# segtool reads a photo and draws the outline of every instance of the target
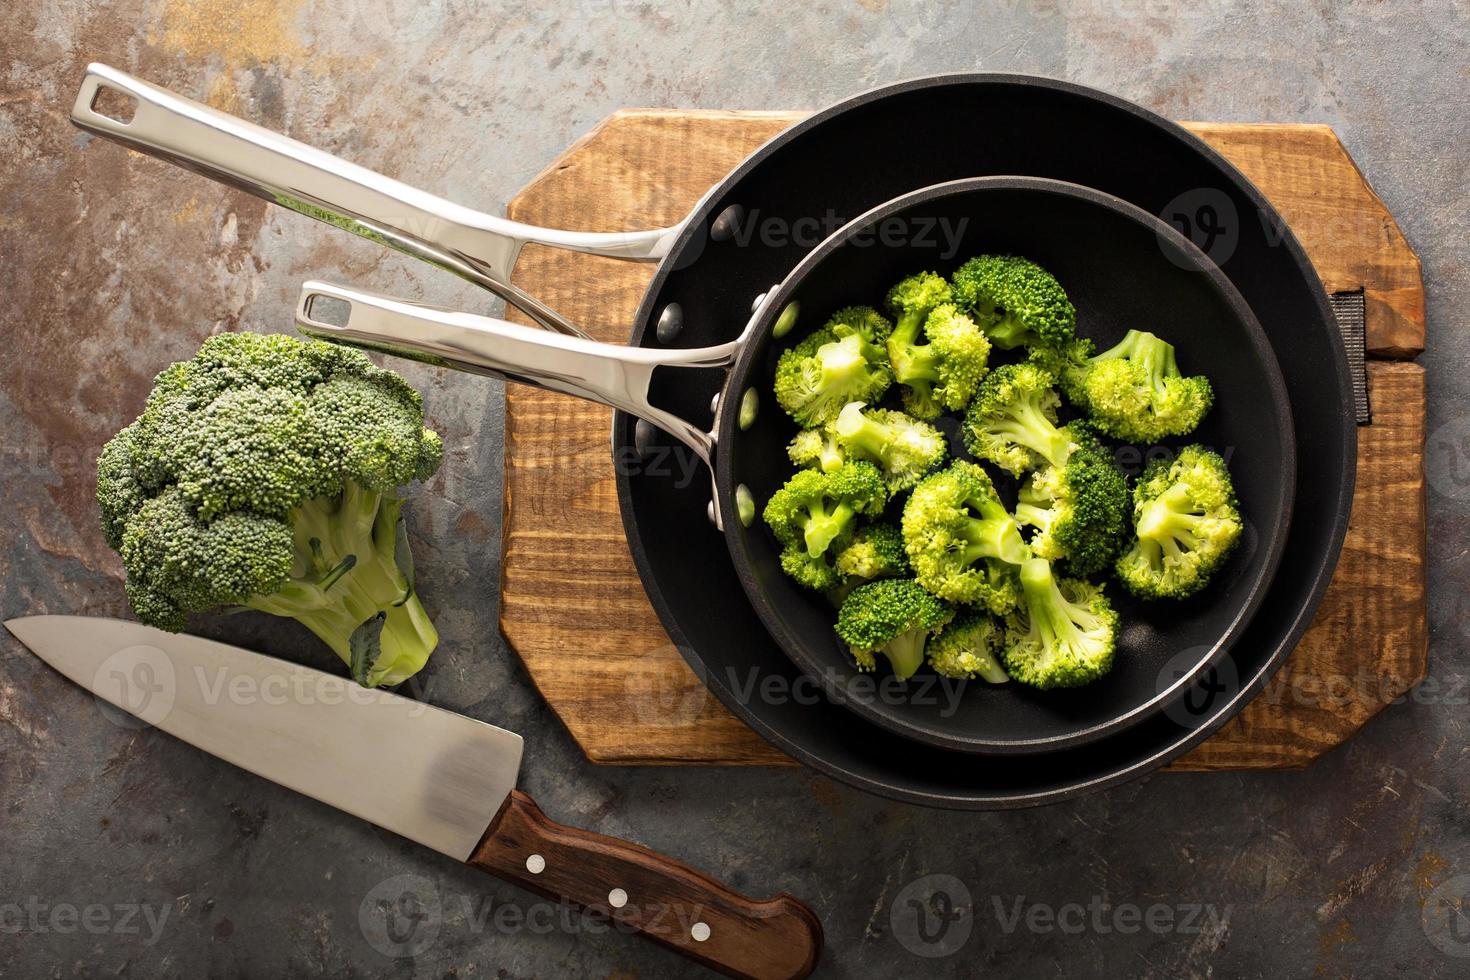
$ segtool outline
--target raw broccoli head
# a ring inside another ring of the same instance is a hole
[[[922,272],[908,277],[890,289],[884,303],[897,321],[896,330],[907,334],[910,341],[933,309],[939,306],[952,302],[951,288],[944,278],[933,272]]]
[[[1092,575],[1110,567],[1121,546],[1129,500],[1125,478],[1114,464],[1111,454],[1081,422],[1074,422],[1060,430],[1071,437],[1074,445],[1062,467],[1049,466],[1034,473],[1021,488],[1015,514],[1017,522],[1037,529],[1029,542],[1033,554],[1054,561],[1065,559],[1069,575]]]
[[[1015,475],[1042,465],[1061,466],[1074,444],[1068,433],[1056,425],[1056,411],[1060,400],[1053,388],[1054,377],[1033,362],[998,367],[982,382],[966,416],[964,434],[967,447],[978,457],[991,461]]]
[[[1115,657],[1119,618],[1100,589],[1081,579],[1055,579],[1051,564],[1043,558],[1033,558],[1022,565],[1019,576],[1024,597],[1016,611],[1007,618],[1002,660],[1011,679],[1042,689],[1082,686],[1109,672]]]
[[[888,355],[896,381],[903,387],[902,396],[905,409],[919,418],[932,419],[947,411],[960,411],[969,403],[987,370],[991,343],[976,324],[953,305],[946,303],[933,308],[921,322],[903,318],[887,342]]]
[[[858,587],[842,603],[835,629],[840,639],[847,644],[859,670],[872,671],[876,666],[875,653],[886,655],[895,676],[902,680],[911,677],[923,662],[925,646],[930,634],[953,617],[953,610],[928,592],[912,579],[885,579]]]
[[[798,467],[818,469],[829,473],[846,461],[846,457],[834,433],[831,424],[814,429],[804,429],[798,432],[788,446],[788,455],[792,463]]]
[[[783,352],[778,361],[774,388],[778,402],[803,428],[815,428],[833,420],[844,405],[851,401],[876,402],[892,383],[892,373],[883,346],[871,342],[856,328],[840,337],[830,325],[815,332],[793,347]]]
[[[843,463],[830,473],[812,469],[799,471],[769,499],[764,511],[764,519],[783,548],[781,559],[783,570],[802,585],[820,591],[840,585],[842,575],[835,569],[834,556],[847,545],[854,533],[858,516],[880,514],[888,497],[881,475],[872,464],[865,462]]]
[[[956,302],[979,322],[995,345],[1007,350],[1022,346],[1059,346],[1074,338],[1076,317],[1075,310],[1057,279],[1036,263],[1019,256],[1007,255],[982,255],[965,263],[953,275],[953,292]]]
[[[936,427],[897,411],[866,408],[861,402],[853,402],[844,407],[830,429],[844,458],[872,460],[880,469],[890,492],[895,493],[911,488],[927,473],[943,462],[947,452],[946,438]]]
[[[1116,346],[1070,367],[1066,384],[1069,399],[1085,408],[1101,430],[1120,439],[1148,443],[1193,431],[1214,402],[1209,380],[1203,376],[1183,377],[1177,366],[1174,347],[1149,332],[1130,330]]]
[[[897,526],[887,523],[876,523],[860,528],[855,534],[851,542],[837,554],[835,565],[838,572],[848,578],[868,580],[909,575],[910,570],[901,532]]]
[[[1120,581],[1132,592],[1143,598],[1186,598],[1199,592],[1235,547],[1243,529],[1229,472],[1221,455],[1194,444],[1182,449],[1173,461],[1157,460],[1150,464],[1135,487],[1133,517],[1135,538],[1130,548],[1118,558],[1115,569]]]
[[[995,618],[985,613],[970,612],[957,616],[929,641],[927,648],[928,662],[934,671],[943,676],[959,679],[982,679],[991,684],[1005,683],[1009,678],[998,662],[1004,638],[1004,630]]]
[[[905,545],[919,584],[941,598],[954,602],[983,604],[993,612],[1003,613],[1014,607],[1019,595],[1015,568],[1029,556],[1016,523],[1004,507],[987,473],[975,463],[960,461],[924,480],[914,489],[903,510],[902,527]]]
[[[397,487],[433,474],[443,454],[439,436],[424,428],[421,397],[406,381],[351,349],[279,335],[229,333],[207,339],[193,359],[172,365],[158,375],[141,416],[107,443],[99,456],[97,495],[105,538],[124,558],[130,602],[141,620],[167,630],[182,630],[188,613],[222,605],[240,605],[298,619],[351,664],[361,684],[397,684],[421,668],[438,637],[413,591],[406,540],[399,541]]]

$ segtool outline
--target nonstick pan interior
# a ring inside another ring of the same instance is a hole
[[[1113,583],[1106,589],[1123,617],[1117,664],[1105,678],[1078,690],[1039,692],[1014,684],[942,681],[925,671],[906,684],[859,674],[832,629],[835,612],[825,597],[799,587],[780,571],[777,543],[759,519],[749,527],[725,521],[733,563],[762,622],[797,664],[836,700],[886,728],[933,745],[978,752],[1033,752],[1080,744],[1121,728],[1145,715],[1224,654],[1262,600],[1286,538],[1295,473],[1295,448],[1285,387],[1268,343],[1243,299],[1206,257],[1164,223],[1113,197],[1057,181],[996,177],[944,184],[905,196],[861,217],[810,254],[767,302],[766,321],[792,300],[801,303],[798,329],[779,341],[760,331],[738,361],[730,384],[737,390],[748,385],[769,397],[778,354],[838,308],[856,303],[879,305],[889,285],[925,268],[945,273],[979,252],[1013,252],[1033,258],[1058,276],[1078,310],[1078,331],[1106,348],[1132,326],[1151,330],[1175,343],[1184,371],[1208,373],[1216,390],[1216,406],[1198,430],[1172,447],[1199,441],[1223,453],[1231,466],[1247,527],[1243,544],[1203,594],[1185,603],[1135,601]],[[735,485],[747,485],[759,508],[793,471],[784,449],[797,428],[767,397],[768,407],[745,432],[727,417],[722,425],[717,470],[731,515]],[[1130,469],[1169,447],[1124,447],[1119,458]],[[1018,360],[1023,352],[997,352],[997,359]],[[955,427],[951,449],[965,456]],[[997,480],[1005,496],[1014,481]],[[904,497],[889,506],[893,518]]]

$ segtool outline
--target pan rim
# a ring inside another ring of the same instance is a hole
[[[771,745],[802,764],[878,796],[916,804],[959,810],[991,810],[1044,805],[1127,782],[1179,758],[1220,730],[1266,687],[1303,635],[1322,602],[1342,551],[1355,490],[1357,431],[1353,424],[1351,376],[1346,354],[1334,335],[1330,342],[1344,446],[1336,470],[1323,472],[1323,478],[1336,478],[1336,493],[1321,504],[1332,515],[1322,559],[1306,577],[1300,597],[1284,602],[1264,641],[1275,648],[1257,663],[1251,663],[1234,694],[1216,699],[1209,710],[1159,737],[1140,754],[1120,763],[1101,763],[1093,773],[1039,790],[977,787],[957,790],[918,788],[902,784],[889,773],[871,774],[825,756],[751,709],[698,653],[669,603],[640,534],[632,475],[618,471],[615,478],[624,531],[644,588],[661,623],[695,674],[727,709]],[[1259,189],[1217,150],[1177,123],[1124,98],[1077,83],[1039,75],[1003,72],[950,72],[876,86],[798,121],[757,148],[699,199],[665,260],[657,267],[635,313],[630,343],[641,346],[652,340],[655,308],[691,239],[708,235],[708,224],[747,175],[775,151],[835,116],[877,100],[943,86],[1015,85],[1058,92],[1137,119],[1166,140],[1204,162],[1261,214],[1277,216],[1278,244],[1316,309],[1314,328],[1331,333],[1334,321],[1326,292],[1300,241]],[[615,448],[632,445],[634,418],[615,412],[613,430]]]
[[[1116,196],[1086,186],[1060,180],[1018,175],[992,175],[938,183],[900,195],[855,217],[806,254],[779,286],[771,289],[747,331],[746,340],[725,381],[721,402],[736,405],[756,366],[758,338],[769,332],[780,310],[793,300],[807,276],[847,243],[882,220],[918,205],[976,192],[1032,191],[1080,200],[1118,214],[1158,236],[1189,259],[1192,268],[1185,273],[1203,274],[1243,327],[1271,398],[1276,437],[1285,461],[1282,478],[1274,482],[1274,525],[1260,534],[1267,547],[1261,569],[1249,582],[1247,598],[1201,660],[1167,687],[1110,720],[1061,735],[1040,738],[1000,740],[963,736],[901,720],[850,694],[788,627],[773,603],[757,601],[760,591],[744,536],[728,525],[723,534],[738,576],[758,617],[786,656],[830,697],[867,721],[915,741],[973,755],[1027,755],[1079,747],[1117,733],[1154,714],[1186,688],[1196,683],[1228,654],[1261,605],[1279,566],[1292,521],[1297,473],[1296,441],[1289,396],[1275,353],[1255,315],[1231,281],[1197,246],[1161,219]],[[720,413],[715,472],[722,514],[737,514],[731,457],[738,434],[737,412]]]

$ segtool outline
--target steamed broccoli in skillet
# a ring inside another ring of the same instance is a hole
[[[1150,444],[1164,437],[1184,435],[1194,430],[1213,403],[1213,391],[1205,376],[1183,376],[1176,363],[1175,347],[1150,333],[1131,329],[1116,346],[1066,368],[1064,386],[1070,400],[1087,411],[1100,430],[1116,438]]]
[[[886,579],[861,586],[848,595],[839,610],[835,632],[846,643],[859,671],[875,670],[877,653],[885,656],[895,676],[901,680],[911,677],[923,663],[926,645],[932,632],[954,617],[953,610],[910,579]]]
[[[881,397],[893,381],[884,346],[888,329],[887,321],[873,311],[863,308],[850,308],[781,355],[776,369],[775,394],[778,402],[797,423],[805,428],[814,428],[833,421],[844,405],[852,401],[873,402]]]
[[[1242,526],[1223,459],[1196,445],[1148,468],[1133,493],[1100,434],[1146,442],[1193,431],[1214,397],[1207,378],[1182,376],[1171,344],[1138,330],[1101,355],[1077,329],[1077,313],[1060,282],[1040,265],[1017,255],[985,254],[964,263],[948,281],[934,271],[910,275],[888,291],[883,301],[893,323],[866,305],[843,308],[816,334],[782,356],[777,374],[778,397],[801,427],[786,450],[793,465],[804,468],[772,498],[766,510],[787,574],[840,606],[836,630],[861,670],[872,670],[881,652],[902,680],[926,665],[939,676],[999,684],[1011,679],[1038,689],[1077,687],[1107,674],[1116,656],[1120,622],[1098,579],[1110,573],[1138,597],[1183,598],[1197,593],[1232,551]],[[945,424],[957,421],[969,458],[950,459]],[[1017,478],[997,487],[987,465]],[[992,346],[1001,352],[1002,365],[991,369]]]
[[[1064,289],[1053,275],[1029,259],[1012,255],[982,255],[963,264],[952,276],[954,301],[980,324],[995,346],[1008,350],[1020,347],[1052,347],[1061,345],[1072,339],[1075,332],[1076,312]]]
[[[1230,475],[1221,455],[1196,445],[1183,448],[1174,460],[1155,460],[1145,471],[1134,491],[1133,521],[1134,539],[1130,548],[1116,562],[1118,579],[1132,592],[1144,598],[1186,598],[1199,592],[1235,547],[1243,530]]]
[[[782,546],[781,561],[783,570],[801,585],[820,592],[841,585],[842,575],[835,566],[836,557],[852,540],[859,516],[875,516],[881,512],[887,500],[887,492],[878,470],[870,462],[843,463],[830,473],[811,469],[799,471],[769,499],[764,511],[764,519]]]
[[[437,642],[437,633],[414,590],[411,559],[402,526],[400,486],[429,477],[440,464],[440,438],[424,427],[421,396],[398,374],[375,367],[361,352],[281,335],[229,333],[209,338],[191,360],[173,364],[157,376],[142,414],[104,446],[98,462],[97,494],[106,541],[122,555],[131,607],[143,622],[174,632],[183,628],[188,614],[218,606],[241,606],[295,619],[316,634],[347,663],[358,682],[368,686],[398,684],[421,668]]]

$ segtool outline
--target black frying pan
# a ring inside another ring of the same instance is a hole
[[[790,657],[832,697],[886,727],[934,745],[984,752],[1036,752],[1098,738],[1133,721],[1192,681],[1224,652],[1261,600],[1284,541],[1295,474],[1295,452],[1285,389],[1268,344],[1243,300],[1204,255],[1170,227],[1122,201],[1085,188],[1041,179],[996,177],[953,182],[906,195],[851,222],[810,253],[759,306],[739,341],[711,348],[658,351],[600,344],[330,284],[307,283],[298,306],[297,327],[307,334],[480,373],[490,373],[599,401],[636,414],[682,439],[711,466],[731,559],[753,607]],[[831,630],[835,612],[823,597],[797,586],[779,571],[778,546],[754,515],[791,472],[784,449],[795,429],[769,402],[775,360],[785,343],[773,339],[773,328],[797,303],[815,327],[835,308],[878,299],[887,286],[913,271],[948,267],[983,250],[1019,251],[1051,268],[1070,291],[1084,327],[1106,344],[1138,324],[1156,328],[1176,341],[1189,363],[1208,366],[1220,403],[1197,437],[1229,454],[1253,542],[1241,551],[1203,598],[1182,606],[1126,603],[1119,667],[1102,681],[1079,691],[1041,693],[969,683],[968,696],[937,701],[923,681],[883,686],[887,696],[876,698]],[[653,373],[657,368],[726,367],[713,429],[709,432],[655,405],[648,396]],[[1184,649],[1195,656],[1171,686],[1156,684],[1162,666]],[[768,406],[753,415],[737,410],[753,393]]]

